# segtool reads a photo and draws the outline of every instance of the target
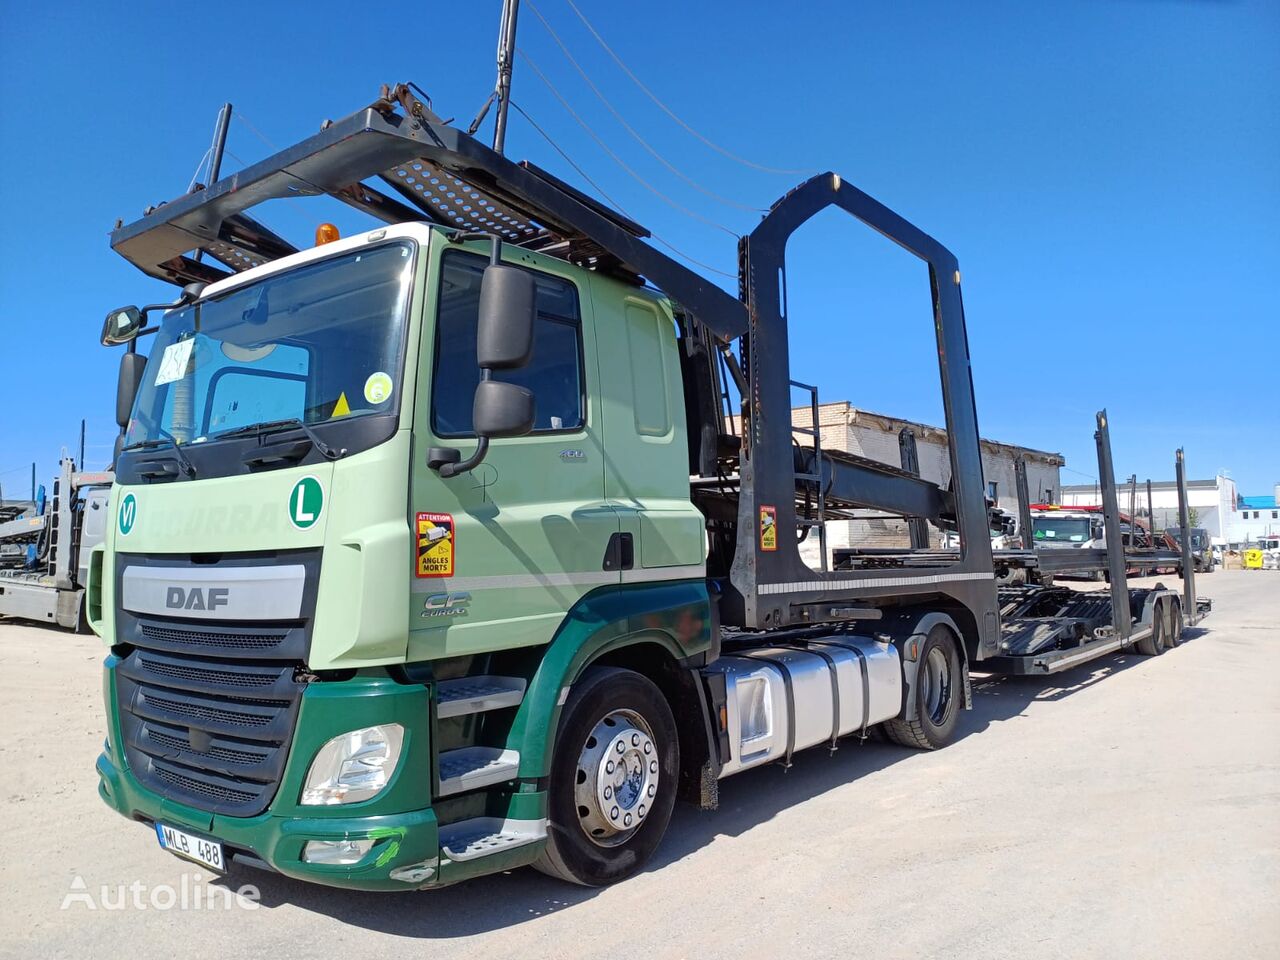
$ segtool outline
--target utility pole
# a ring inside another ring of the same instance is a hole
[[[518,15],[519,0],[504,0],[503,6],[497,55],[498,77],[494,96],[497,100],[497,111],[494,130],[493,149],[501,155],[504,151],[512,72],[515,48],[515,38]]]
[[[79,458],[77,462],[79,471],[85,471],[85,463],[84,459],[85,455],[85,437],[86,421],[82,418],[80,429]]]

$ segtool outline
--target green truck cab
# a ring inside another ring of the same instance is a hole
[[[90,564],[89,623],[112,645],[103,685],[111,724],[98,769],[103,800],[127,817],[153,824],[169,849],[202,840],[219,845],[217,867],[240,861],[331,885],[390,890],[432,885],[546,859],[554,734],[570,691],[642,662],[637,707],[617,714],[636,743],[618,741],[618,790],[655,795],[593,812],[611,839],[632,837],[651,815],[660,838],[680,774],[677,743],[655,743],[685,736],[691,758],[707,751],[706,715],[688,678],[713,647],[713,611],[705,576],[704,520],[689,498],[685,415],[671,306],[660,295],[533,251],[502,244],[500,262],[532,279],[531,347],[526,363],[493,374],[533,395],[534,418],[522,436],[492,437],[475,469],[443,475],[477,447],[472,405],[487,374],[477,364],[477,332],[493,247],[427,224],[401,224],[303,251],[214,284],[163,315],[137,388],[117,466],[109,534]],[[573,851],[554,853],[562,875],[603,883],[631,864],[563,864]],[[672,692],[656,718],[644,715],[659,684]],[[689,735],[677,734],[670,706],[684,702]],[[632,826],[608,822],[615,808]]]

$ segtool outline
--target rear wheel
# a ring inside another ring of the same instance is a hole
[[[548,843],[534,866],[545,873],[580,885],[601,886],[625,879],[643,867],[664,836],[674,804],[679,771],[679,749],[674,717],[660,690],[643,675],[619,668],[591,667],[573,687],[563,713],[550,768]]]
[[[1165,605],[1161,604],[1159,609],[1155,610],[1151,632],[1137,643],[1137,648],[1140,653],[1147,656],[1156,656],[1163,652],[1165,648],[1166,625],[1165,620],[1167,613]]]
[[[930,631],[919,651],[916,677],[912,693],[916,710],[915,720],[897,719],[884,722],[884,730],[890,739],[902,745],[922,749],[936,749],[951,741],[957,725],[963,687],[963,671],[957,644],[951,631],[940,624]]]
[[[1168,616],[1169,629],[1166,638],[1166,646],[1172,648],[1180,645],[1182,641],[1183,625],[1183,618],[1179,603],[1170,603]]]

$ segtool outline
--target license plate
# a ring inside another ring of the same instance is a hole
[[[156,823],[156,833],[161,847],[177,855],[195,861],[221,873],[226,871],[222,845],[218,842],[195,836],[169,826]]]

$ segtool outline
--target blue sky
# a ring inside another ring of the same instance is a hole
[[[1117,474],[1168,478],[1181,443],[1193,478],[1228,469],[1244,493],[1268,493],[1280,476],[1280,410],[1273,399],[1280,312],[1274,290],[1280,251],[1280,6],[1273,2],[840,3],[648,3],[639,17],[630,5],[577,0],[620,57],[685,121],[732,152],[771,167],[838,172],[945,243],[960,259],[982,433],[994,438],[1065,453],[1064,483],[1093,478],[1092,412],[1111,410]],[[167,299],[171,291],[113,255],[106,240],[113,223],[185,191],[224,100],[236,106],[224,173],[261,158],[374,99],[380,83],[413,79],[431,94],[438,114],[468,122],[490,87],[499,1],[401,6],[402,17],[323,0],[298,6],[228,2],[203,10],[150,2],[24,5],[7,0],[0,40],[0,207],[6,219],[0,234],[0,485],[15,496],[27,490],[31,460],[46,481],[62,446],[75,450],[81,416],[89,419],[89,466],[109,459],[117,353],[96,345],[102,315],[117,304]],[[788,252],[793,376],[820,384],[823,398],[930,422],[942,421],[924,266],[846,218],[828,212],[795,237]],[[513,97],[619,205],[681,251],[725,271],[734,270],[734,234],[749,231],[759,214],[718,202],[678,179],[639,146],[591,93],[526,4],[519,44],[592,129],[659,193],[702,218],[694,219],[632,179],[573,120],[524,60],[516,64]],[[651,147],[705,188],[744,207],[766,207],[798,179],[737,165],[680,129],[630,82],[562,0],[535,0],[582,66]],[[513,113],[507,149],[581,183],[523,119]],[[334,209],[321,203],[273,210],[263,219],[300,245]],[[344,230],[365,226],[358,216],[336,211]]]

